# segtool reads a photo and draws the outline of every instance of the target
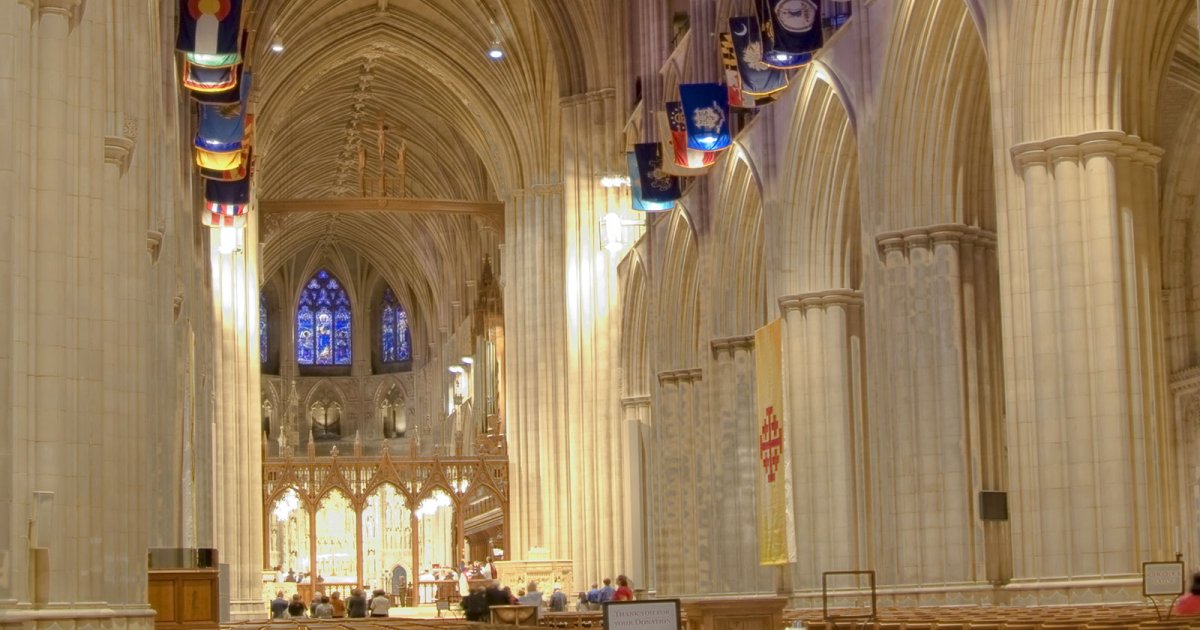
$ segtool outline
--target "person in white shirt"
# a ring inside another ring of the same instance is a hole
[[[388,617],[391,604],[390,600],[381,588],[374,591],[374,597],[369,601],[370,617]]]

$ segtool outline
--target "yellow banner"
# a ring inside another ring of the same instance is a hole
[[[790,460],[785,442],[782,337],[782,321],[778,319],[755,331],[757,430],[756,441],[759,446],[757,477],[759,560],[761,565],[778,565],[796,561],[793,526]]]

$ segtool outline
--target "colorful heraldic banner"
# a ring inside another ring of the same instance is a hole
[[[178,51],[207,55],[221,55],[239,52],[239,41],[241,33],[242,0],[179,0],[179,27],[176,45]]]
[[[627,163],[629,175],[631,182],[631,197],[632,209],[636,211],[650,212],[669,211],[675,207],[675,201],[653,202],[646,200],[643,196],[641,181],[641,176],[638,164],[638,159],[635,152],[627,152]]]
[[[679,86],[681,101],[687,125],[687,148],[703,151],[718,151],[728,148],[732,143],[729,119],[728,89],[723,85],[718,83],[700,83],[696,84],[683,84]]]
[[[784,53],[796,54],[811,53],[821,48],[824,43],[821,14],[820,0],[770,0],[767,5],[768,16],[760,15],[760,19],[769,19],[773,50]]]
[[[668,174],[663,168],[664,158],[661,144],[655,143],[639,143],[634,146],[640,180],[639,196],[646,202],[653,203],[670,203],[679,199],[682,195],[682,190],[679,178]]]
[[[749,95],[760,96],[774,93],[788,87],[787,73],[782,70],[770,67],[764,58],[764,48],[761,28],[757,18],[752,16],[730,18],[730,27],[736,62],[741,79],[742,90]]]
[[[759,446],[757,477],[759,561],[761,565],[780,565],[796,561],[792,507],[792,496],[790,462],[785,439],[782,340],[782,321],[777,319],[755,332],[757,427],[756,442]]]

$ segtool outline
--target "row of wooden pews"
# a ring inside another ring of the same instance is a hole
[[[818,630],[1109,630],[1200,629],[1200,616],[1159,620],[1154,608],[1146,605],[1097,605],[1086,606],[1045,606],[1041,607],[969,606],[915,608],[880,608],[874,620],[854,619],[853,615],[862,614],[861,610],[830,610],[830,619],[824,619],[820,610],[789,610],[784,613],[785,627]]]

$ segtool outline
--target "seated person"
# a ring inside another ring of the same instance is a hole
[[[291,601],[288,606],[287,611],[289,617],[294,619],[299,618],[304,618],[307,609],[299,593],[293,595]]]
[[[519,603],[523,605],[532,605],[540,608],[544,606],[544,600],[543,595],[538,589],[538,584],[532,580],[528,585],[528,592],[519,598]]]
[[[461,606],[464,612],[464,616],[467,621],[475,621],[480,622],[488,620],[490,607],[488,603],[487,596],[482,588],[477,588],[461,600]]]
[[[1200,615],[1200,571],[1193,575],[1190,591],[1177,601],[1174,607],[1174,614],[1181,616],[1191,616]]]

